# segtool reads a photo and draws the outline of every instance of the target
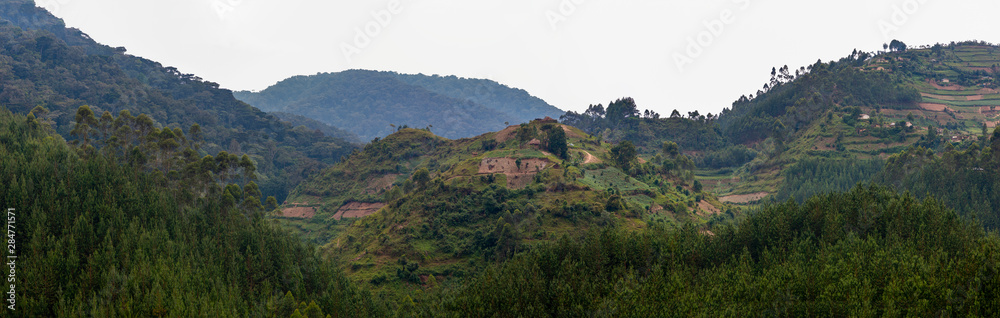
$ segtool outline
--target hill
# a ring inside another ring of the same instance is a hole
[[[449,138],[469,137],[505,128],[504,123],[518,123],[563,113],[555,108],[521,90],[513,89],[491,81],[450,77],[414,75],[360,70],[351,70],[342,72],[293,77],[282,81],[260,92],[236,92],[235,97],[267,111],[280,111],[310,117],[358,135],[364,140],[385,136],[396,130],[392,126],[429,127],[439,135]]]
[[[684,224],[704,225],[736,215],[710,195],[700,192],[700,185],[692,180],[690,159],[682,155],[666,153],[640,158],[631,143],[609,144],[552,120],[538,120],[476,137],[450,140],[419,129],[402,129],[382,139],[376,139],[341,162],[301,184],[290,197],[290,203],[282,207],[280,222],[324,247],[326,254],[339,260],[353,280],[394,293],[428,275],[459,278],[474,273],[490,262],[500,262],[535,244],[588,229],[619,224],[627,228],[642,229],[657,223],[676,228]]]
[[[881,172],[888,157],[915,145],[940,151],[946,146],[982,140],[1000,118],[1000,96],[995,91],[1000,48],[982,42],[964,42],[907,49],[900,42],[895,51],[874,53],[855,51],[840,60],[816,63],[799,69],[784,67],[772,69],[772,79],[754,94],[742,96],[719,115],[691,113],[685,116],[675,111],[668,117],[649,111],[641,112],[633,100],[626,98],[604,105],[592,105],[583,113],[569,112],[560,120],[611,142],[629,140],[636,144],[643,153],[655,153],[663,141],[675,142],[700,168],[697,179],[724,201],[743,203],[757,201],[768,196],[778,200],[792,198],[803,200],[817,193],[847,190],[858,182],[867,180]]]
[[[125,48],[113,48],[97,43],[79,30],[66,28],[62,21],[35,5],[32,1],[0,1],[0,58],[4,62],[0,68],[0,103],[16,113],[25,114],[39,106],[46,110],[36,113],[69,141],[77,138],[72,133],[77,107],[88,104],[96,117],[117,116],[128,110],[132,115],[144,113],[155,128],[172,127],[187,130],[198,124],[200,133],[191,137],[203,140],[201,155],[225,150],[237,154],[246,154],[258,164],[262,191],[281,199],[304,175],[333,163],[357,147],[341,139],[326,137],[312,129],[294,129],[291,125],[233,98],[232,93],[212,83],[149,60],[126,54]]]

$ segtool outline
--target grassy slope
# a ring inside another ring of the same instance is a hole
[[[319,244],[326,244],[325,249],[331,256],[340,260],[355,281],[376,284],[378,289],[393,293],[417,286],[396,272],[405,269],[399,259],[419,263],[414,275],[433,275],[445,280],[470,274],[510,252],[568,235],[574,236],[590,228],[617,223],[633,229],[645,228],[651,221],[672,224],[703,224],[713,219],[714,214],[699,209],[698,197],[719,212],[729,208],[713,197],[694,193],[689,184],[662,175],[646,176],[640,181],[607,164],[609,144],[599,142],[576,128],[566,126],[569,148],[567,161],[516,140],[516,125],[506,130],[458,140],[447,140],[423,130],[405,129],[376,142],[302,184],[290,196],[288,202],[305,203],[318,209],[313,220],[277,218],[283,224]],[[548,161],[546,167],[530,178],[524,187],[508,188],[505,174],[479,174],[480,164],[485,158],[505,158]],[[351,201],[388,203],[375,214],[360,219],[330,220],[340,206]],[[413,183],[409,177],[419,168],[429,168],[431,181],[424,186]],[[623,210],[606,211],[613,192],[619,194],[627,207]],[[536,121],[527,126],[542,135],[547,124],[552,130],[561,127]],[[372,188],[372,180],[392,178],[392,186],[385,189]],[[512,226],[506,242],[499,238],[504,223]],[[602,162],[584,164],[585,152],[597,158]],[[493,150],[485,150],[483,144],[499,141]],[[495,192],[496,207],[487,202]],[[505,242],[509,243],[510,250],[498,251]]]

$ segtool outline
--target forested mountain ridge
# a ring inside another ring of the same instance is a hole
[[[803,200],[817,193],[846,190],[858,182],[868,180],[882,170],[886,158],[911,146],[919,146],[940,150],[947,144],[968,143],[985,138],[987,131],[1000,122],[1000,100],[996,86],[1000,60],[1000,46],[974,41],[908,48],[896,40],[891,51],[875,53],[856,51],[838,61],[822,62],[796,69],[785,66],[772,69],[770,81],[754,94],[742,96],[720,114],[680,113],[675,110],[668,116],[648,111],[642,112],[631,98],[624,98],[605,105],[591,105],[582,113],[568,112],[560,120],[611,142],[630,140],[646,153],[655,152],[658,144],[664,141],[674,141],[697,163],[699,180],[724,199],[740,202],[754,201],[771,194],[778,200],[793,198]]]
[[[356,134],[365,140],[388,135],[396,129],[392,126],[431,127],[436,134],[449,138],[470,137],[504,128],[506,123],[515,124],[549,116],[559,116],[563,112],[524,92],[491,81],[464,78],[397,74],[399,73],[359,70],[350,70],[342,72],[290,77],[260,92],[235,92],[237,98],[268,111],[281,111],[313,118]]]
[[[229,90],[219,89],[218,85],[149,60],[125,54],[124,48],[113,48],[99,44],[78,30],[66,28],[62,21],[29,1],[8,0],[0,2],[0,87],[0,103],[17,113],[25,114],[39,105],[47,110],[36,114],[67,139],[73,139],[70,133],[75,121],[74,114],[79,105],[89,105],[99,119],[106,111],[110,117],[126,109],[134,114],[145,113],[155,127],[190,127],[196,124],[200,126],[203,151],[210,153],[225,149],[233,153],[247,154],[259,165],[261,191],[283,199],[288,190],[303,177],[332,163],[356,147],[342,139],[325,137],[315,130],[298,129],[234,98]]]
[[[507,86],[488,79],[462,78],[464,77],[415,74],[406,74],[389,72],[401,80],[412,85],[420,86],[433,92],[462,100],[467,100],[483,106],[512,116],[519,120],[510,124],[529,122],[535,119],[547,117],[557,118],[566,112],[561,110],[530,94],[524,90]]]

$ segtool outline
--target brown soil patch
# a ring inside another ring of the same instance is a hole
[[[641,158],[637,158],[637,160],[640,164],[644,164],[648,162],[645,159]]]
[[[971,101],[977,101],[982,100],[984,96],[982,95],[969,95],[971,96],[966,96],[966,100]]]
[[[311,218],[315,215],[316,209],[315,207],[292,207],[290,208],[286,208],[282,209],[282,216],[288,218]]]
[[[940,90],[959,91],[964,89],[963,87],[956,85],[943,86],[938,84],[937,82],[933,80],[928,80],[929,84],[933,86],[935,88]]]
[[[756,193],[739,195],[732,195],[719,198],[720,202],[737,203],[749,203],[758,201],[770,194],[766,192],[760,192]]]
[[[709,216],[719,214],[722,212],[717,208],[708,202],[703,200],[699,202],[698,201],[698,206],[702,212],[703,213],[699,213],[699,215],[704,216]]]
[[[583,150],[584,158],[584,164],[600,163],[602,161],[585,150],[584,152]]]
[[[387,204],[381,203],[373,203],[351,202],[341,206],[335,214],[333,218],[337,220],[340,220],[344,218],[360,218],[375,213]]]
[[[520,168],[517,164],[517,159],[511,158],[485,158],[480,162],[478,174],[491,174],[498,173],[506,175],[508,184],[508,188],[515,189],[523,188],[533,180],[534,175],[543,170],[550,164],[549,160],[532,158],[530,159],[521,159]]]
[[[521,126],[517,125],[512,125],[496,133],[494,139],[499,143],[503,143],[514,138],[517,129]]]
[[[987,128],[992,128],[990,129],[997,127],[998,124],[1000,124],[1000,121],[994,121],[992,122],[986,122]]]
[[[919,107],[926,110],[938,112],[942,112],[949,108],[948,106],[943,104],[927,103],[919,103]]]
[[[987,95],[996,94],[1000,93],[998,90],[990,88],[983,88],[978,91],[979,94]]]

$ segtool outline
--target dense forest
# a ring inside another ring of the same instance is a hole
[[[288,316],[298,309],[315,314],[328,313],[343,316],[381,316],[379,307],[362,291],[353,287],[333,265],[317,256],[314,249],[274,226],[262,216],[265,209],[277,205],[272,196],[262,207],[260,190],[254,182],[253,162],[224,152],[202,158],[195,155],[197,128],[189,129],[185,135],[184,130],[149,127],[149,117],[143,114],[133,117],[126,111],[116,118],[95,118],[88,107],[78,109],[74,134],[80,136],[75,146],[68,145],[35,115],[14,115],[4,108],[0,112],[0,205],[15,209],[15,234],[7,233],[17,246],[17,314],[24,316],[215,316],[219,317]]]
[[[863,186],[847,192],[816,196],[801,205],[790,203],[763,206],[735,225],[717,226],[707,235],[690,226],[682,230],[653,228],[645,232],[624,231],[617,227],[591,231],[581,238],[566,237],[515,256],[505,263],[493,265],[462,287],[432,296],[422,314],[448,316],[520,316],[543,317],[596,316],[865,316],[996,316],[1000,307],[1000,257],[1000,241],[933,200],[922,201],[878,186]]]
[[[964,150],[949,143],[941,154],[936,154],[931,150],[917,146],[889,158],[885,170],[876,180],[894,186],[902,191],[907,191],[921,197],[934,197],[955,210],[961,215],[977,220],[984,226],[990,229],[1000,228],[1000,129],[995,129],[989,139],[983,139],[983,146],[976,142],[964,144]]]
[[[563,113],[555,108],[521,90],[516,90],[491,81],[438,76],[406,75],[396,73],[359,70],[349,70],[336,73],[322,73],[310,76],[297,76],[286,79],[260,92],[236,92],[235,97],[266,111],[280,111],[309,117],[356,134],[366,141],[376,137],[384,137],[402,125],[421,128],[429,127],[438,135],[453,139],[473,136],[502,129],[509,124],[515,124]]]
[[[106,111],[116,115],[123,110],[147,114],[155,127],[173,126],[188,127],[196,123],[202,127],[203,151],[216,152],[223,150],[239,154],[247,154],[259,167],[261,190],[283,201],[287,191],[306,175],[333,163],[357,147],[341,139],[327,137],[315,130],[299,129],[233,98],[230,91],[219,89],[218,85],[149,60],[125,54],[124,48],[112,48],[97,43],[78,30],[66,29],[62,21],[34,5],[33,1],[2,1],[0,5],[0,85],[0,103],[16,113],[24,114],[38,106],[46,108],[47,112],[38,114],[40,120],[50,124],[64,138],[71,139],[70,132],[74,125],[74,114],[78,106],[89,105],[97,115]]]

